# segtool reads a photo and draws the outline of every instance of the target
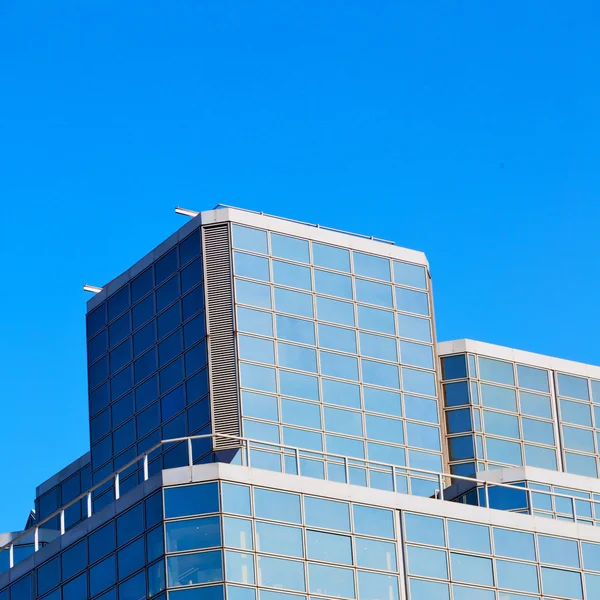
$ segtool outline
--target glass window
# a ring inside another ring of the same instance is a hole
[[[395,543],[357,537],[355,541],[357,566],[381,570],[397,572],[397,565]]]
[[[154,286],[154,279],[153,268],[149,267],[134,279],[131,281],[131,289],[132,303],[136,302],[148,293]]]
[[[309,246],[307,240],[296,238],[275,233],[271,233],[271,254],[277,257],[292,260],[298,262],[309,263]]]
[[[243,415],[249,417],[254,417],[274,421],[278,421],[278,414],[277,397],[246,391],[242,391],[242,399]]]
[[[352,549],[351,538],[348,536],[318,531],[306,530],[307,556],[310,559],[352,565]]]
[[[171,518],[218,512],[219,508],[218,487],[217,483],[212,482],[210,483],[165,488],[164,492],[165,518]]]
[[[283,422],[291,424],[309,427],[317,429],[321,429],[321,419],[320,406],[317,404],[313,404],[305,402],[292,400],[283,398],[281,401],[282,411],[282,418]]]
[[[400,388],[398,366],[379,362],[363,359],[361,360],[362,372],[362,378],[365,383],[398,389]]]
[[[319,340],[319,345],[322,347],[356,354],[357,350],[356,341],[356,335],[354,330],[322,324],[318,324]]]
[[[509,385],[514,385],[515,383],[514,379],[513,364],[506,362],[483,357],[479,357],[479,371],[480,379],[493,382]]]
[[[322,398],[324,403],[339,405],[354,408],[361,408],[360,391],[360,386],[345,382],[321,378],[322,394]]]
[[[487,454],[487,459],[495,462],[520,466],[522,465],[521,448],[520,444],[517,442],[513,442],[492,438],[487,438],[486,442]]]
[[[365,410],[387,414],[394,416],[402,416],[401,398],[399,393],[365,386],[363,392]]]
[[[188,263],[191,259],[200,254],[201,248],[200,232],[197,230],[191,234],[179,244],[180,258],[180,263],[182,266]]]
[[[264,281],[270,281],[269,264],[269,259],[235,251],[234,254],[234,267],[236,275]]]
[[[523,365],[517,365],[517,372],[519,387],[535,390],[548,393],[550,391],[549,388],[548,371]]]
[[[246,550],[252,550],[254,547],[253,543],[252,524],[252,520],[224,516],[223,518],[224,540],[224,545]]]
[[[349,505],[346,503],[320,498],[305,496],[304,499],[305,519],[307,525],[343,531],[350,531],[350,522]]]
[[[88,597],[87,584],[87,574],[83,572],[83,574],[72,580],[63,586],[62,591],[62,596],[63,600],[79,600]],[[21,594],[22,589],[17,593],[16,586],[12,586],[11,593],[12,597],[24,598],[31,597],[31,593],[29,589],[25,594]],[[27,578],[22,580],[22,582],[30,578]]]
[[[404,403],[405,415],[407,418],[435,423],[437,424],[439,420],[437,401],[410,395],[404,393]]]
[[[111,520],[108,524],[97,530],[89,536],[88,540],[89,546],[89,557],[90,563],[93,563],[104,556],[111,552],[115,549],[115,524]]]
[[[312,290],[311,273],[310,268],[276,260],[272,260],[273,272],[273,281],[278,284],[301,289],[308,290]]]
[[[526,445],[525,446],[525,463],[530,466],[531,466],[553,470],[557,469],[555,450],[548,448],[544,448],[537,446]]]
[[[339,297],[351,300],[353,298],[352,283],[351,277],[317,269],[314,269],[315,291],[322,294]]]
[[[488,410],[484,410],[484,425],[486,433],[519,439],[520,437],[518,418],[515,416]]]
[[[400,344],[401,362],[405,364],[431,369],[434,369],[433,350],[431,346],[405,341],[401,341]]]
[[[393,511],[374,507],[359,505],[355,504],[353,507],[353,515],[354,529],[355,533],[380,537],[394,539],[394,534]]]
[[[185,586],[205,583],[223,580],[221,551],[210,551],[200,553],[171,556],[167,557],[167,582],[169,586]]]
[[[587,573],[585,575],[586,597],[589,598],[596,598],[600,597],[600,576]]]
[[[443,380],[448,380],[466,378],[467,376],[466,355],[462,354],[452,356],[442,357],[442,374]]]
[[[495,591],[478,588],[467,587],[453,584],[452,587],[454,600],[495,600]],[[501,593],[501,600],[539,600],[533,598],[520,596],[516,597],[509,594]]]
[[[358,381],[358,359],[354,357],[324,351],[320,351],[319,356],[321,373],[326,376],[336,377]]]
[[[238,249],[247,250],[263,254],[268,254],[267,243],[267,235],[266,231],[255,229],[235,224],[232,227],[233,246]]]
[[[358,322],[359,328],[374,331],[391,335],[395,335],[394,312],[382,310],[380,309],[359,305],[357,306]]]
[[[453,580],[482,585],[492,586],[494,582],[492,570],[492,563],[491,559],[467,555],[451,552],[450,557]]]
[[[432,342],[431,327],[429,319],[422,318],[400,313],[397,314],[398,330],[398,335],[401,337],[414,339],[426,342]]]
[[[440,439],[439,428],[427,425],[423,425],[410,422],[406,422],[407,440],[407,444],[410,446],[432,450],[440,451]]]
[[[317,401],[319,400],[319,394],[318,381],[317,377],[283,370],[279,370],[279,382],[281,394],[286,395],[294,396]]]
[[[514,562],[496,559],[496,563],[497,585],[502,588],[507,589],[535,593],[539,592],[537,569],[536,565]]]
[[[500,387],[482,383],[481,388],[482,404],[487,407],[510,411],[517,412],[516,397],[516,393],[514,389]]]
[[[273,557],[263,556],[258,556],[257,560],[258,568],[258,584],[264,586],[297,591],[305,591],[305,581],[304,564],[303,562]]]
[[[274,290],[275,298],[275,310],[299,316],[313,318],[313,299],[312,295],[276,287]]]
[[[332,432],[343,433],[359,437],[363,437],[362,414],[359,412],[349,411],[336,408],[326,407],[324,409],[325,429]]]
[[[567,472],[590,477],[597,477],[596,459],[592,456],[589,456],[578,454],[571,452],[566,452],[566,470]]]
[[[283,443],[288,446],[310,449],[319,451],[323,449],[322,435],[320,433],[289,427],[282,427],[283,437]],[[304,471],[303,474],[307,474]]]
[[[350,273],[350,264],[349,251],[345,249],[314,242],[312,243],[313,261],[315,265]]]
[[[587,571],[588,570],[600,571],[600,544],[596,544],[584,542],[581,543],[584,567]]]
[[[348,438],[332,435],[326,435],[326,442],[327,450],[329,453],[358,458],[365,458],[364,449],[364,445],[362,440]]]
[[[408,562],[408,572],[412,575],[419,575],[444,579],[448,579],[448,571],[446,555],[445,551],[413,546],[407,546]]]
[[[463,460],[471,458],[474,458],[473,438],[469,435],[463,436],[449,438],[448,440],[450,460]]]
[[[393,303],[392,290],[391,286],[357,278],[355,279],[356,299],[357,301],[389,308],[393,308]]]
[[[403,424],[401,420],[391,419],[387,417],[381,417],[373,415],[366,415],[367,438],[399,444],[404,444]]]
[[[360,351],[361,355],[396,362],[398,361],[396,342],[394,338],[385,337],[373,334],[361,332],[360,335]]]
[[[60,584],[61,580],[59,557],[57,557],[46,563],[37,569],[38,594],[41,595]]]
[[[335,300],[328,298],[317,296],[316,298],[317,314],[319,320],[350,326],[354,326],[355,322],[354,315],[354,306],[352,303]]]
[[[576,424],[591,427],[592,425],[590,405],[588,404],[561,399],[560,402],[561,418],[563,422]]]
[[[315,345],[315,339],[314,322],[281,315],[276,315],[277,337],[281,339],[307,344]]]
[[[143,504],[140,503],[122,515],[116,520],[117,532],[117,545],[120,546],[131,540],[135,537],[142,534],[144,530],[144,517]]]
[[[427,289],[427,283],[425,267],[398,261],[393,261],[394,273],[394,279],[395,283],[423,289]]]
[[[231,513],[249,516],[251,515],[250,503],[250,488],[246,486],[222,482],[222,493],[223,511]]]
[[[543,422],[538,420],[523,418],[521,420],[523,432],[524,440],[547,444],[554,444],[554,431],[552,423]]]
[[[229,550],[225,552],[225,557],[226,579],[229,581],[234,581],[240,583],[253,585],[255,581],[254,568],[254,555],[244,553],[229,551]]]
[[[444,525],[442,519],[433,517],[408,513],[404,513],[404,522],[406,541],[413,542],[436,546],[445,546]]]
[[[347,598],[355,598],[354,571],[350,569],[308,563],[309,583],[309,591],[312,593]]]
[[[258,521],[256,523],[256,542],[258,551],[280,555],[300,558],[304,557],[302,535],[302,529],[299,528]]]
[[[395,287],[396,303],[396,308],[402,311],[414,313],[426,316],[429,316],[429,299],[427,294],[423,292],[419,292],[401,287]]]
[[[263,423],[246,419],[243,419],[243,427],[244,435],[249,438],[255,440],[260,440],[277,444],[280,442],[279,433],[279,427],[276,425]]]
[[[437,396],[435,378],[433,373],[402,367],[402,389],[406,392],[432,396]]]
[[[237,330],[273,337],[273,332],[272,317],[271,313],[251,309],[242,307],[237,307]]]
[[[443,583],[412,578],[409,579],[410,596],[411,600],[450,600],[449,587],[447,583]]]
[[[246,335],[238,334],[238,346],[239,358],[249,360],[271,364],[275,364],[273,341]]]
[[[251,388],[261,391],[272,392],[276,392],[276,381],[275,370],[270,368],[246,363],[240,363],[240,374],[241,386]]]
[[[145,553],[144,538],[139,539],[120,550],[117,554],[118,571],[119,579],[123,579],[141,568],[145,565]],[[114,557],[111,556],[109,559],[112,564],[109,568],[114,569]],[[108,585],[111,585],[115,582],[113,578]],[[90,572],[90,586],[92,577]]]
[[[548,567],[542,567],[541,572],[543,593],[555,596],[577,599],[583,599],[583,594],[581,578],[581,574],[577,572],[556,569]]]
[[[220,524],[219,516],[209,517],[180,521],[170,522],[166,523],[166,540],[167,552],[176,552],[207,548],[221,545]]]
[[[559,395],[585,400],[589,400],[588,379],[560,373],[557,375],[558,381]]]
[[[270,286],[251,282],[235,278],[236,301],[239,303],[246,304],[257,307],[271,309],[271,290]]]
[[[402,466],[406,466],[406,459],[405,450],[402,448],[391,446],[387,444],[382,444],[371,442],[367,442],[369,460]],[[371,471],[371,481],[376,476],[376,472]],[[377,487],[372,482],[371,487]]]
[[[357,252],[353,252],[354,272],[358,275],[362,275],[376,279],[381,279],[387,281],[391,281],[390,272],[390,265],[388,259],[372,255]]]
[[[388,575],[368,572],[358,571],[358,579],[359,597],[363,600],[398,600],[398,581],[397,577]]]
[[[299,495],[259,488],[254,488],[255,514],[257,517],[293,523],[301,523],[300,508],[300,500]]]
[[[539,558],[541,562],[558,565],[579,568],[578,542],[574,540],[538,535]]]
[[[471,431],[472,427],[471,420],[471,410],[467,408],[463,409],[453,410],[446,412],[447,431],[449,434],[467,432]]]
[[[552,413],[550,399],[549,397],[522,391],[520,391],[519,395],[521,411],[524,414],[550,419],[552,418]]]
[[[443,386],[445,404],[447,407],[458,406],[469,404],[469,391],[467,381],[460,382],[445,384]]]
[[[316,350],[288,343],[277,342],[278,364],[283,367],[312,372],[317,372],[316,355]]]
[[[450,520],[448,520],[448,544],[450,548],[470,551],[487,554],[491,554],[490,543],[489,528],[486,526]]]

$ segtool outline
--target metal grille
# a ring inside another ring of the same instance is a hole
[[[203,258],[204,262],[207,330],[211,411],[213,433],[237,436],[241,436],[240,417],[240,406],[238,393],[234,329],[233,283],[229,224],[203,227]],[[223,450],[240,446],[238,441],[228,442],[225,438],[214,438],[214,450]]]

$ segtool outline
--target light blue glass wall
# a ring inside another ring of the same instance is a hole
[[[525,465],[554,470],[558,468],[558,452],[554,426],[555,410],[551,394],[551,373],[547,370],[472,354],[459,354],[441,357],[444,402],[450,464],[453,473],[468,476],[479,470]]]
[[[404,466],[441,471],[442,465],[429,278],[425,267],[272,232],[233,225],[236,320],[244,435],[250,438],[312,450]],[[352,483],[364,484],[358,471]],[[317,465],[313,476],[324,477]],[[430,487],[421,493],[432,494]]]

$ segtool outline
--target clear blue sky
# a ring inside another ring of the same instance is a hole
[[[84,324],[86,295],[82,283],[102,284],[115,277],[186,221],[172,212],[176,205],[202,210],[221,202],[378,236],[427,252],[432,267],[439,339],[467,337],[598,364],[600,173],[599,3],[595,0],[482,2],[478,0],[415,2],[314,1],[68,0],[22,2],[6,0],[0,4],[0,244],[1,255],[0,324],[0,531],[22,528],[33,501],[35,486],[84,452],[88,443]]]

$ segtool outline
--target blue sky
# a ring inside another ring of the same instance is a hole
[[[297,1],[214,2],[145,0],[9,1],[0,4],[0,248],[1,252],[0,437],[0,531],[21,529],[33,502],[35,486],[88,449],[84,322],[86,296],[82,283],[105,284],[184,223],[172,210],[177,205],[203,210],[220,202],[391,239],[404,246],[426,251],[432,267],[439,340],[466,337],[598,364],[598,272],[600,200],[600,81],[598,77],[600,4],[589,0],[570,5],[554,0],[522,2],[438,1],[427,2]]]

